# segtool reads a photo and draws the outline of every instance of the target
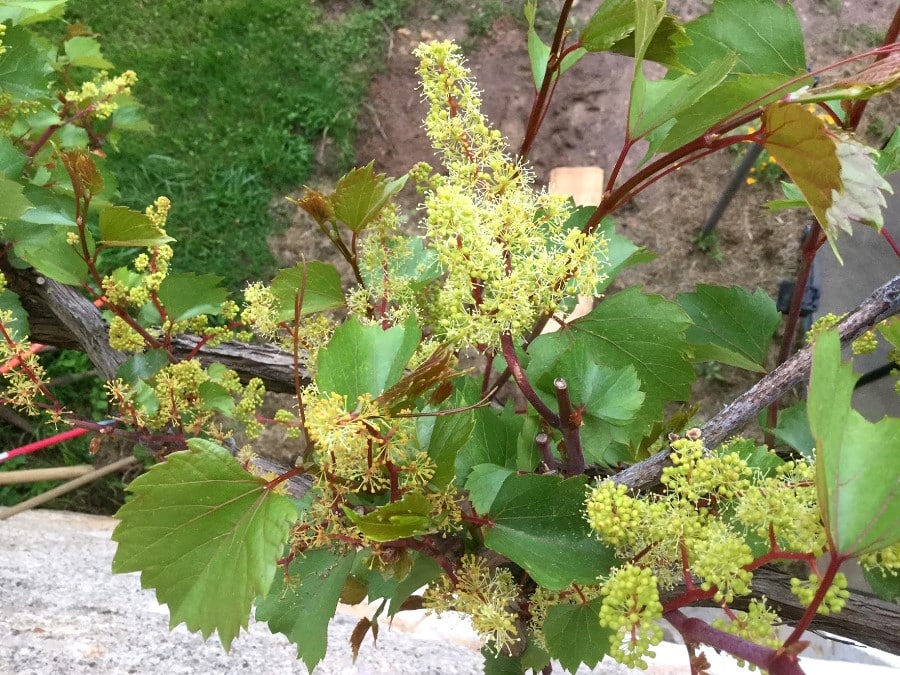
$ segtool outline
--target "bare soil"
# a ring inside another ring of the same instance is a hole
[[[736,155],[725,151],[685,167],[652,186],[616,214],[622,233],[660,255],[655,262],[624,272],[611,290],[637,284],[668,297],[693,289],[697,283],[738,284],[750,289],[761,288],[774,297],[779,281],[793,278],[803,221],[790,213],[773,215],[761,209],[761,203],[776,196],[776,188],[760,185],[740,190],[718,227],[722,263],[696,249],[694,238],[733,170]],[[530,158],[539,181],[546,181],[553,166],[613,166],[623,142],[632,60],[611,54],[591,54],[561,77],[552,106]],[[368,101],[361,115],[356,154],[358,166],[374,159],[377,170],[397,177],[419,161],[433,161],[432,151],[421,126],[426,110],[419,96],[413,48],[422,40],[467,38],[465,17],[439,21],[428,2],[419,2],[408,23],[393,33],[385,71],[373,80]],[[468,63],[483,93],[485,113],[516,149],[521,142],[534,93],[526,47],[526,33],[522,23],[505,16],[467,53]],[[877,46],[896,8],[895,0],[795,0],[794,4],[808,40],[807,60],[811,68],[821,67],[856,52]],[[315,226],[295,211],[285,210],[293,225],[284,233],[271,237],[272,250],[287,265],[301,258],[335,260]],[[752,383],[757,376],[723,366],[699,378],[695,393],[705,419]],[[866,112],[873,132],[897,122],[897,97],[892,97]],[[712,5],[706,0],[669,0],[670,12],[692,19]],[[336,179],[323,146],[322,170],[315,184],[328,189]],[[585,22],[598,2],[575,2],[574,21]],[[409,186],[402,200],[410,217],[415,217],[416,198]],[[630,155],[622,175],[627,176],[641,159],[641,148]]]

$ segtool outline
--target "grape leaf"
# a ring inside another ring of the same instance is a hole
[[[476,513],[488,513],[499,491],[507,478],[515,473],[513,469],[491,464],[480,464],[473,467],[464,487],[469,492],[469,499]]]
[[[437,530],[436,523],[429,517],[434,505],[423,495],[415,492],[408,492],[401,500],[381,506],[368,513],[362,515],[345,506],[343,508],[346,515],[367,538],[374,541],[385,542],[429,533]]]
[[[65,51],[71,66],[92,68],[97,69],[112,69],[114,65],[103,57],[101,51],[99,42],[95,38],[84,36],[74,36],[65,41]]]
[[[339,180],[331,199],[335,215],[353,231],[358,232],[371,222],[382,210],[392,195],[400,191],[406,183],[408,175],[395,179],[389,179],[383,174],[374,174],[374,161],[363,167],[354,169]]]
[[[271,283],[271,289],[280,302],[279,321],[292,321],[295,317],[295,296],[303,289],[301,316],[320,311],[338,308],[344,306],[344,297],[339,273],[333,265],[316,261],[305,263],[301,261],[293,268],[281,269]]]
[[[834,331],[819,335],[815,342],[807,406],[810,429],[817,447],[816,480],[821,514],[837,554],[856,556],[875,551],[900,541],[900,419],[886,417],[872,424],[849,406],[856,380],[850,365],[841,362],[839,337]]]
[[[804,456],[811,459],[814,453],[816,443],[810,432],[805,401],[779,411],[777,427],[771,430],[775,437]]]
[[[832,202],[825,215],[827,224],[826,230],[829,242],[837,256],[836,240],[839,229],[852,234],[852,220],[871,225],[880,230],[883,225],[882,209],[887,205],[882,191],[893,192],[889,183],[879,174],[872,155],[873,149],[849,139],[841,139],[837,144],[836,150],[840,164],[841,190],[832,194]]]
[[[247,622],[253,601],[269,590],[292,523],[297,519],[297,510],[290,500],[265,488],[266,482],[247,473],[227,450],[209,441],[191,438],[188,451],[176,452],[131,483],[128,490],[136,496],[119,510],[115,517],[120,521],[111,538],[119,544],[113,562],[113,573],[141,572],[142,588],[155,588],[158,601],[169,606],[172,627],[183,622],[191,632],[200,630],[205,639],[216,630],[226,650]]]
[[[609,449],[612,444],[627,445],[631,437],[643,433],[644,425],[640,420],[636,430],[631,428],[644,399],[635,369],[632,364],[620,369],[609,368],[599,365],[594,355],[582,341],[569,344],[554,342],[542,342],[532,346],[527,375],[543,400],[552,408],[557,408],[554,381],[558,378],[565,379],[573,408],[581,411],[581,435],[585,455],[592,461],[614,466],[623,456],[622,450]]]
[[[581,476],[566,480],[550,475],[519,475],[511,474],[502,484],[487,514],[494,525],[485,527],[485,545],[523,567],[536,582],[551,590],[560,590],[574,583],[596,584],[597,578],[607,573],[616,561],[610,549],[593,537],[584,515],[587,477]]]
[[[876,595],[886,601],[895,603],[900,601],[900,575],[881,569],[868,569],[862,568],[864,578]]]
[[[630,140],[641,138],[666,123],[676,118],[691,107],[701,98],[722,82],[731,71],[737,60],[737,54],[729,54],[721,59],[713,62],[696,74],[684,74],[676,78],[648,82],[641,71],[636,72],[632,87],[632,97],[629,109],[628,134]]]
[[[3,37],[3,45],[5,49],[0,56],[0,91],[10,95],[14,101],[26,101],[49,97],[47,73],[49,69],[47,62],[50,45],[26,29],[17,26],[7,27]]]
[[[605,0],[595,12],[582,32],[579,39],[583,47],[590,52],[608,51],[634,57],[636,53],[636,0]],[[684,28],[673,15],[663,14],[659,19],[654,31],[642,44],[640,58],[658,62],[677,69],[684,69],[678,58],[681,47],[689,43]],[[657,12],[664,8],[664,3],[654,0],[650,0]],[[657,18],[651,9],[649,21],[654,22]],[[641,0],[642,4],[647,4],[647,0]]]
[[[388,599],[390,604],[388,615],[392,617],[399,612],[404,601],[419,589],[443,574],[443,570],[434,559],[413,551],[408,551],[413,561],[407,575],[399,579],[394,574],[387,579],[380,574],[372,574],[368,581],[368,597],[370,602],[380,598]]]
[[[881,190],[891,191],[890,185],[879,174],[869,148],[846,138],[841,138],[832,133],[816,115],[799,104],[778,102],[767,107],[762,116],[766,137],[764,146],[791,178],[803,195],[826,234],[837,259],[841,261],[836,244],[840,229],[852,233],[851,220],[857,220],[880,228],[883,222],[881,208],[886,204]]]
[[[632,366],[640,379],[645,398],[632,429],[635,441],[661,417],[664,403],[687,400],[690,396],[690,386],[696,375],[690,360],[691,348],[684,336],[691,323],[689,318],[677,305],[658,296],[644,294],[637,288],[631,288],[607,297],[596,309],[557,332],[538,337],[532,344],[531,352],[541,343],[561,343],[551,349],[562,351],[573,342],[583,342],[594,360],[608,368],[623,369]]]
[[[327,550],[311,550],[296,558],[290,563],[287,580],[279,573],[269,593],[258,605],[256,611],[256,620],[265,621],[273,632],[283,634],[297,646],[297,654],[311,672],[324,657],[327,646],[327,627],[335,612],[341,592],[354,564],[355,555],[343,556]]]
[[[535,22],[537,5],[536,0],[528,0],[524,6],[524,14],[528,25],[527,42],[528,54],[535,87],[538,90],[541,86],[545,76],[550,54],[550,46],[543,42],[535,30]]]
[[[601,626],[599,620],[599,615],[602,598],[597,598],[586,604],[566,605],[554,605],[548,610],[544,624],[543,631],[550,654],[559,661],[563,668],[574,674],[582,663],[592,670],[609,651],[611,631]]]
[[[772,299],[759,288],[753,295],[738,286],[726,287],[698,284],[694,293],[682,293],[677,296],[677,302],[691,318],[695,324],[686,333],[688,342],[695,346],[695,358],[713,360],[757,372],[765,372],[763,365],[767,356],[774,332],[782,319]]]
[[[99,224],[101,241],[107,246],[120,247],[149,247],[158,246],[175,241],[152,223],[146,214],[128,209],[122,206],[111,206],[100,210]]]
[[[459,450],[467,443],[475,428],[475,416],[473,411],[469,410],[463,412],[432,417],[420,417],[417,421],[417,436],[421,447],[425,448],[435,465],[435,471],[430,483],[438,487],[444,487],[453,481],[456,471],[456,460]]]
[[[8,179],[4,177],[0,177],[0,221],[16,220],[33,206],[23,194],[23,186],[15,181]]]
[[[0,312],[10,312],[12,317],[11,321],[3,323],[3,328],[13,340],[26,340],[29,334],[29,325],[28,314],[22,306],[18,295],[6,287],[0,293]]]
[[[803,34],[795,11],[789,2],[782,4],[767,0],[715,0],[712,11],[686,24],[685,29],[690,42],[679,51],[679,58],[686,67],[698,72],[733,53],[740,55],[733,71],[736,74],[771,74],[798,75],[806,72]]]
[[[366,393],[376,396],[400,380],[406,365],[418,346],[421,336],[421,332],[414,318],[410,318],[405,324],[385,330],[378,325],[364,326],[353,316],[338,328],[326,347],[320,350],[318,360],[317,384],[321,392],[335,392],[346,396],[350,406],[355,408],[358,397]]]
[[[736,75],[731,75],[707,93],[684,108],[677,114],[675,123],[669,127],[655,130],[648,138],[654,146],[652,154],[658,151],[667,152],[678,148],[705,133],[710,127],[737,112],[751,102],[761,105],[777,100],[784,95],[784,91],[774,91],[793,77],[783,74],[768,74],[758,75],[741,73]],[[798,86],[805,82],[801,81]]]
[[[882,176],[886,176],[900,170],[900,127],[897,127],[888,141],[878,154],[877,169]]]
[[[3,232],[4,238],[13,242],[15,253],[42,274],[64,284],[71,285],[80,285],[88,279],[89,273],[87,265],[82,257],[68,241],[68,234],[78,232],[75,228],[36,225],[20,220],[6,223]],[[93,241],[88,230],[86,233],[89,251],[93,251]]]
[[[512,469],[516,469],[517,455],[517,440],[523,424],[522,416],[516,414],[508,406],[502,413],[490,408],[479,408],[473,411],[475,423],[469,439],[458,451],[456,459],[456,478],[459,484],[464,483],[473,467],[480,464],[492,464]]]
[[[9,21],[14,25],[21,25],[53,19],[61,19],[64,14],[66,0],[5,0],[0,6],[0,23]]]
[[[219,285],[223,278],[210,274],[198,275],[192,272],[168,274],[159,287],[158,296],[160,301],[167,312],[167,318],[171,321],[183,321],[204,314],[216,315],[220,313],[222,303],[228,298],[228,291]]]

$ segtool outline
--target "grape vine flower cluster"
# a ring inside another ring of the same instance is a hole
[[[570,201],[534,190],[531,170],[508,157],[501,134],[490,126],[480,110],[481,101],[457,48],[452,42],[434,42],[417,48],[423,96],[430,106],[424,127],[446,170],[445,176],[427,176],[421,166],[417,173],[425,196],[427,237],[446,275],[432,305],[432,319],[447,341],[460,346],[497,346],[503,332],[518,336],[530,329],[541,314],[554,311],[568,292],[592,295],[600,279],[608,244],[602,234],[586,234],[566,224],[571,212]]]

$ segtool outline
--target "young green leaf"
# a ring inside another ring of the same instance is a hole
[[[423,494],[409,491],[401,500],[378,507],[368,513],[362,515],[347,507],[343,507],[344,512],[365,537],[373,541],[386,542],[435,532],[437,528],[430,516],[434,506]]]
[[[529,57],[535,88],[539,89],[542,85],[549,59],[550,53],[550,46],[543,42],[536,32],[535,27],[536,8],[537,6],[536,0],[530,0],[524,4],[524,14],[528,25],[527,44]]]
[[[811,432],[816,442],[816,481],[821,514],[837,554],[856,556],[876,551],[900,541],[900,419],[886,417],[872,424],[849,406],[856,380],[850,365],[841,362],[839,337],[834,331],[819,335],[815,342],[807,408]]]
[[[3,232],[4,238],[14,243],[14,250],[16,254],[42,274],[61,283],[69,285],[80,285],[88,280],[89,274],[87,265],[79,253],[68,241],[69,233],[78,233],[74,228],[51,226],[38,226],[21,220],[6,223]],[[93,252],[93,240],[88,230],[86,234],[89,251]]]
[[[899,170],[900,170],[900,127],[897,127],[888,141],[878,154],[877,167],[878,172],[883,176],[887,176]]]
[[[777,426],[770,431],[778,440],[792,448],[808,459],[813,459],[816,443],[810,431],[805,402],[801,401],[793,406],[779,410]]]
[[[281,269],[271,283],[271,289],[280,302],[279,321],[292,321],[295,316],[295,297],[303,290],[300,316],[320,311],[338,308],[344,306],[344,297],[339,273],[332,264],[315,261],[305,263],[301,261],[293,268]]]
[[[804,198],[802,193],[797,186],[788,181],[781,181],[781,186],[785,199],[775,200],[770,200],[763,205],[772,212],[778,212],[784,210],[796,208],[808,208],[808,204]]]
[[[47,55],[51,45],[20,26],[13,26],[6,29],[3,36],[4,51],[0,56],[0,90],[9,95],[15,101],[28,101],[48,99],[50,95],[46,74],[47,68]],[[0,13],[0,17],[5,15]]]
[[[752,294],[738,286],[726,287],[698,284],[694,293],[682,293],[677,296],[677,302],[693,320],[694,326],[689,328],[686,335],[688,342],[694,345],[695,358],[713,360],[757,372],[765,372],[764,365],[774,332],[782,318],[771,298],[760,289]]]
[[[793,180],[826,233],[830,244],[837,258],[841,260],[835,244],[840,230],[852,233],[852,219],[880,228],[883,222],[881,208],[886,204],[881,190],[891,191],[890,185],[879,175],[869,148],[849,139],[843,139],[831,132],[817,116],[798,103],[778,103],[768,106],[763,113],[763,123],[766,134],[764,146]]]
[[[584,342],[565,343],[537,342],[530,349],[532,358],[527,370],[528,377],[546,403],[555,409],[557,404],[554,383],[557,378],[565,378],[571,403],[576,410],[580,410],[581,422],[580,430],[585,456],[591,461],[613,466],[623,458],[623,447],[634,437],[641,435],[644,430],[644,420],[634,421],[644,399],[634,366],[630,364],[620,369],[609,368],[599,365],[595,357]]]
[[[465,484],[465,488],[469,494],[469,499],[476,513],[487,513],[491,508],[503,484],[507,478],[515,473],[513,469],[490,464],[480,464],[473,467]]]
[[[331,198],[336,217],[347,225],[353,232],[359,232],[369,224],[382,210],[391,196],[403,188],[409,176],[405,175],[396,179],[389,179],[383,174],[374,174],[374,161],[367,165],[353,170],[340,179]]]
[[[342,590],[355,561],[356,555],[342,555],[326,550],[311,550],[294,559],[290,564],[286,578],[279,573],[269,593],[258,605],[256,611],[256,620],[265,621],[273,632],[283,634],[297,646],[297,654],[311,672],[324,657],[327,646],[327,627],[335,612]]]
[[[29,325],[28,314],[22,306],[18,295],[6,287],[0,293],[0,312],[9,312],[12,318],[11,321],[3,322],[3,328],[13,340],[26,340],[29,334]]]
[[[676,16],[665,14],[659,15],[664,9],[664,3],[659,0],[640,0],[640,10],[636,0],[606,0],[593,15],[579,37],[584,50],[591,52],[608,51],[660,63],[674,69],[689,72],[679,61],[679,51],[690,42]],[[636,38],[636,22],[640,17],[643,27],[641,44],[638,50]],[[659,23],[650,36],[645,35],[651,21]]]
[[[729,54],[695,74],[685,74],[673,79],[667,79],[651,82],[647,81],[641,72],[636,73],[632,88],[632,100],[629,110],[629,123],[628,130],[629,138],[633,140],[644,137],[649,133],[674,119],[694,105],[696,101],[719,85],[731,71],[737,60],[737,54]]]
[[[0,221],[7,221],[17,219],[25,213],[32,205],[23,193],[23,186],[15,181],[8,179],[4,177],[0,177]]]
[[[435,559],[419,554],[414,551],[407,551],[412,560],[412,564],[407,575],[400,578],[393,574],[387,577],[377,573],[371,574],[368,579],[367,594],[370,602],[383,597],[391,603],[387,614],[392,617],[400,611],[403,603],[411,595],[444,573]]]
[[[69,65],[77,67],[84,67],[104,70],[113,68],[113,64],[103,57],[101,51],[99,42],[94,37],[80,36],[76,36],[68,39],[64,45],[65,53],[69,60]]]
[[[432,417],[422,417],[417,420],[417,434],[421,445],[435,463],[435,472],[430,482],[437,487],[444,487],[452,482],[456,473],[456,460],[459,450],[467,443],[475,428],[475,414],[471,409],[463,412]],[[427,440],[422,436],[427,428]]]
[[[355,407],[358,397],[364,394],[376,396],[399,381],[407,363],[414,353],[421,339],[421,332],[414,318],[410,318],[405,324],[385,330],[378,325],[363,325],[353,316],[338,328],[326,347],[319,351],[318,370],[316,381],[321,392],[334,392],[347,396],[349,406]]]
[[[605,0],[594,13],[583,30],[579,38],[580,43],[590,52],[598,52],[608,50],[615,44],[633,33],[635,28],[635,0]]]
[[[715,0],[712,11],[686,24],[685,29],[690,42],[679,51],[679,58],[684,65],[694,71],[699,72],[733,53],[739,54],[739,58],[733,70],[735,74],[761,75],[780,74],[795,76],[806,72],[803,34],[795,11],[791,3],[778,3],[771,0]]]
[[[662,415],[663,405],[670,402],[687,400],[690,396],[690,386],[696,375],[690,360],[691,348],[685,338],[685,333],[692,324],[689,317],[676,305],[658,296],[644,294],[637,288],[631,288],[608,297],[591,313],[569,324],[566,329],[539,337],[532,344],[530,351],[537,349],[540,343],[559,343],[553,347],[547,346],[560,352],[582,341],[596,362],[617,370],[632,366],[637,374],[645,397],[632,429],[636,441]]]
[[[158,295],[160,301],[167,312],[167,318],[171,321],[183,321],[204,314],[217,315],[221,310],[221,306],[228,296],[228,291],[219,285],[223,278],[211,274],[199,275],[191,272],[168,275],[163,281],[159,288]]]
[[[574,583],[596,584],[597,578],[607,573],[616,561],[611,551],[591,535],[584,513],[587,478],[582,476],[564,480],[557,476],[545,475],[519,475],[511,474],[502,484],[487,514],[494,525],[485,527],[485,545],[523,567],[536,582],[551,590],[561,590]]]
[[[741,73],[736,75],[732,74],[706,94],[693,101],[678,113],[674,122],[668,128],[660,127],[650,134],[648,139],[654,147],[652,152],[666,152],[674,150],[702,135],[715,124],[725,120],[752,102],[758,106],[764,105],[777,100],[784,95],[785,91],[777,89],[794,77],[786,74],[764,74],[760,75]],[[796,86],[808,83],[802,79]]]
[[[150,221],[146,214],[121,206],[108,206],[100,212],[100,241],[109,246],[159,246],[175,240],[162,232],[159,228]]]
[[[517,440],[523,424],[522,416],[514,414],[512,408],[508,407],[502,413],[490,408],[479,408],[473,411],[475,421],[473,430],[468,440],[458,451],[456,459],[456,476],[457,484],[464,484],[474,466],[481,464],[491,464],[512,469],[516,469],[517,455]]]
[[[100,211],[99,223],[101,242],[107,246],[122,247],[149,247],[158,246],[175,241],[152,223],[146,214],[128,209],[122,206],[109,206]]]
[[[247,473],[227,450],[207,440],[191,439],[188,451],[176,452],[131,483],[128,490],[136,496],[115,514],[120,521],[111,538],[119,544],[113,562],[114,573],[141,572],[142,587],[155,589],[158,601],[169,606],[172,626],[184,622],[191,631],[201,631],[205,639],[216,630],[226,650],[247,622],[253,601],[268,592],[292,524],[297,518],[297,510],[290,500],[266,489],[266,482]]]
[[[877,596],[886,601],[896,603],[900,600],[900,575],[894,574],[890,571],[879,569],[867,569],[863,566],[863,577]]]
[[[14,25],[22,25],[55,19],[62,19],[65,8],[66,0],[5,0],[0,7],[0,23],[9,21]]]
[[[609,651],[611,631],[601,626],[599,620],[599,615],[602,598],[597,598],[588,603],[571,605],[563,604],[549,607],[543,627],[543,631],[550,654],[559,661],[563,668],[571,673],[575,673],[581,664],[592,670]]]

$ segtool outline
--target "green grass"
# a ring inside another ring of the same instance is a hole
[[[346,12],[332,20],[311,0],[71,0],[67,17],[101,34],[104,53],[121,70],[133,68],[140,78],[135,91],[156,131],[152,134],[127,134],[110,159],[124,202],[140,210],[163,193],[173,200],[169,231],[176,239],[176,268],[221,275],[230,287],[272,274],[274,263],[265,238],[279,227],[267,209],[272,198],[309,179],[315,163],[315,149],[325,135],[333,141],[340,169],[350,168],[357,114],[372,74],[382,62],[382,49],[391,27],[400,21],[411,0],[377,0],[348,2]]]

